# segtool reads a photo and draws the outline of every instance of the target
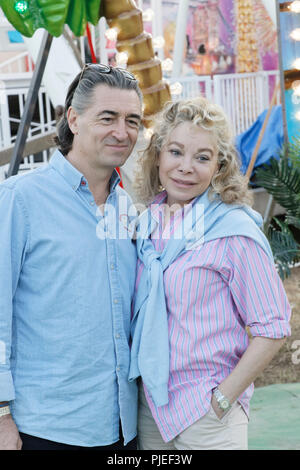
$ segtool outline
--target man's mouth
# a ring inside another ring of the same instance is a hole
[[[118,144],[107,144],[105,145],[113,149],[118,150],[123,150],[128,148],[130,146],[127,144],[122,145]]]

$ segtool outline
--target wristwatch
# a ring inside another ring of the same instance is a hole
[[[222,394],[218,388],[217,386],[214,390],[213,388],[213,394],[215,397],[217,401],[219,408],[224,412],[228,411],[231,407],[231,405],[228,399]]]
[[[0,407],[0,417],[4,416],[5,415],[10,414],[10,407],[8,406],[2,406],[4,407]]]

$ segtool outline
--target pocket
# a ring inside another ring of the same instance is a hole
[[[218,417],[214,409],[211,404],[211,406],[209,412],[212,417],[221,424],[225,425],[227,422],[231,413],[237,408],[235,407],[240,407],[240,404],[237,402],[235,402],[231,407],[222,417]]]

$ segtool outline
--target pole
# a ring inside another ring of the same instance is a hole
[[[276,96],[280,85],[279,81],[274,88],[272,99],[262,127],[260,131],[258,139],[254,150],[249,164],[246,172],[246,176],[250,179],[260,146],[262,141],[271,112],[276,100]]]
[[[15,144],[8,172],[7,177],[17,174],[22,157],[27,137],[28,132],[35,108],[36,103],[40,86],[45,68],[53,37],[46,31],[45,31],[36,63],[31,82],[28,92],[21,121],[19,126]]]
[[[154,16],[152,22],[152,34],[153,38],[159,37],[163,37],[163,19],[162,4],[162,0],[151,0],[151,7],[154,12]],[[158,49],[157,53],[160,60],[164,60],[164,52],[163,47]]]
[[[179,0],[179,4],[177,16],[175,40],[173,58],[173,65],[172,78],[176,78],[180,76],[182,68],[182,64],[184,51],[184,46],[186,43],[186,32],[188,11],[188,7],[189,1],[187,0]]]
[[[279,69],[281,96],[282,113],[283,121],[283,128],[285,148],[288,143],[288,138],[287,121],[286,116],[285,93],[285,84],[283,67],[282,50],[281,30],[280,25],[280,4],[279,0],[276,0],[276,7],[277,29],[278,52]]]

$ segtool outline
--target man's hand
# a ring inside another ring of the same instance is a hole
[[[17,428],[10,414],[0,417],[0,450],[21,450],[22,446],[22,442]]]

